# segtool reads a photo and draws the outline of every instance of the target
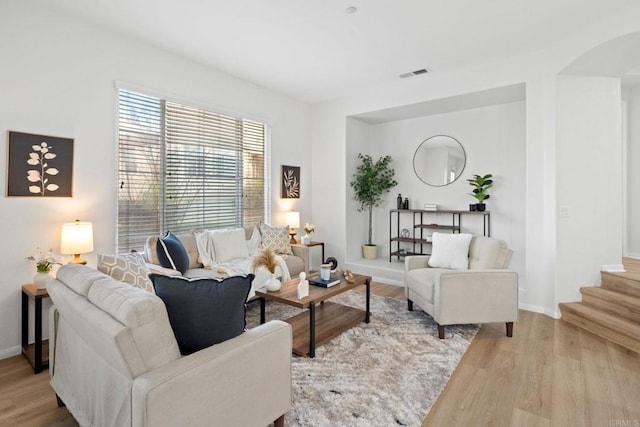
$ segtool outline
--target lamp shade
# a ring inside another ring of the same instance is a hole
[[[300,227],[300,213],[297,211],[289,211],[291,212],[286,212],[285,216],[286,224],[292,229]]]
[[[93,234],[92,223],[88,222],[81,222],[77,219],[75,222],[62,224],[61,245],[60,252],[63,254],[78,254],[87,253],[93,251]]]

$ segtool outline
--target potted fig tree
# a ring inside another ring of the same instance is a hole
[[[485,192],[493,186],[492,174],[487,174],[483,176],[475,174],[472,179],[466,179],[473,188],[473,194],[469,194],[472,196],[479,202],[475,204],[475,210],[470,204],[470,210],[485,211],[486,207],[484,201],[490,198],[490,195]]]
[[[359,153],[358,158],[360,162],[350,184],[354,191],[354,198],[360,205],[358,209],[359,212],[368,211],[368,238],[367,243],[362,246],[363,257],[366,259],[375,259],[377,256],[377,245],[372,243],[372,212],[374,207],[380,206],[383,201],[383,196],[391,190],[397,183],[394,178],[394,169],[390,168],[391,158],[389,155],[379,158],[375,163],[370,155]]]

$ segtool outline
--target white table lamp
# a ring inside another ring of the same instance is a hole
[[[73,254],[74,258],[68,264],[85,264],[88,262],[81,258],[80,254],[91,252],[93,251],[93,234],[92,223],[88,222],[81,222],[77,219],[75,222],[62,224],[61,245],[60,252],[63,254]]]

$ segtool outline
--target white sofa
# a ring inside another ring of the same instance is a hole
[[[184,276],[189,278],[202,277],[216,277],[216,271],[205,269],[203,265],[198,259],[199,255],[195,237],[192,233],[176,234],[176,235],[186,249],[189,260],[189,269],[185,272]],[[282,256],[288,268],[291,277],[296,277],[302,272],[309,273],[309,247],[301,245],[290,246],[294,255],[284,255]],[[144,256],[149,264],[148,266],[150,270],[172,275],[179,274],[177,271],[168,271],[161,266],[156,252],[157,236],[151,236],[146,239]],[[246,240],[250,240],[255,227],[244,227]]]
[[[186,356],[181,356],[162,300],[154,294],[118,281],[98,271],[82,265],[65,265],[59,269],[56,280],[52,280],[47,287],[53,303],[50,313],[50,368],[51,384],[60,402],[64,403],[81,426],[115,426],[265,426],[276,420],[276,425],[284,425],[284,415],[291,408],[291,326],[281,321],[272,321],[247,331],[236,337]]]
[[[438,327],[439,339],[445,339],[444,325],[479,323],[506,322],[506,335],[512,337],[513,322],[517,321],[518,311],[518,276],[516,272],[507,270],[513,253],[502,240],[479,236],[474,236],[469,244],[468,270],[456,270],[441,268],[433,268],[429,266],[429,256],[409,256],[405,258],[405,291],[409,310],[413,310],[414,302],[434,319]]]

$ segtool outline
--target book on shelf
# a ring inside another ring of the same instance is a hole
[[[429,211],[437,211],[438,207],[438,205],[436,204],[424,204],[423,209]]]
[[[340,277],[336,275],[332,275],[328,280],[323,280],[319,277],[309,278],[308,280],[311,285],[319,286],[328,288],[336,285],[340,283]]]

